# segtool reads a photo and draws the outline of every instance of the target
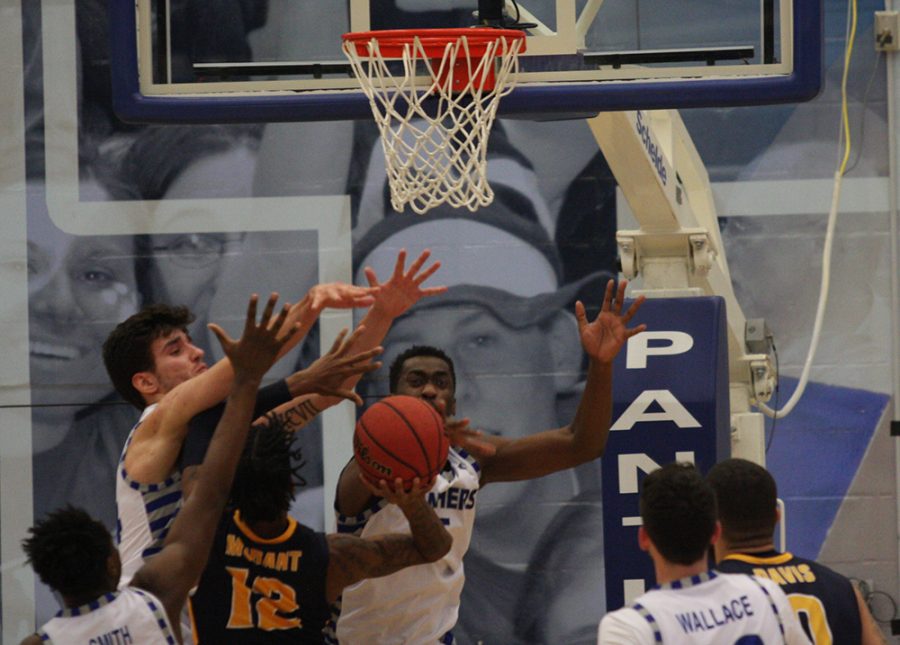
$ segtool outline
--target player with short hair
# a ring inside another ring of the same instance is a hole
[[[117,589],[122,563],[107,528],[80,509],[66,508],[53,513],[30,529],[31,536],[23,541],[23,548],[40,579],[61,593],[66,607],[35,634],[25,638],[22,645],[37,645],[41,643],[132,642],[147,645],[171,645],[182,641],[178,618],[188,593],[205,566],[212,538],[226,502],[233,477],[251,423],[254,404],[261,379],[279,353],[300,329],[285,324],[289,312],[286,306],[276,318],[272,317],[278,295],[272,294],[257,324],[257,296],[250,298],[244,332],[238,341],[231,340],[218,325],[209,325],[222,345],[234,375],[224,415],[217,427],[193,494],[175,520],[158,555],[140,567],[127,586]]]
[[[570,425],[519,438],[483,437],[468,428],[466,420],[448,424],[451,447],[446,464],[427,497],[439,516],[446,522],[454,542],[450,552],[436,563],[399,572],[387,578],[365,580],[344,590],[336,632],[328,636],[346,645],[361,643],[453,643],[452,627],[456,624],[464,578],[462,559],[468,549],[474,522],[478,490],[487,483],[531,479],[573,467],[599,457],[604,449],[612,417],[612,361],[628,338],[644,330],[645,326],[627,327],[643,301],[639,299],[623,312],[626,281],[622,280],[617,291],[613,282],[608,282],[601,311],[595,320],[589,323],[582,303],[576,304],[576,316],[583,349],[590,358],[588,380],[576,415]],[[391,368],[392,394],[405,394],[428,400],[446,417],[455,414],[455,374],[450,357],[435,348],[421,347],[408,350]],[[336,496],[339,530],[365,536],[403,530],[403,517],[361,483],[359,465],[351,459],[340,476]],[[460,446],[470,446],[478,459],[471,457]]]
[[[233,381],[233,369],[227,356],[208,368],[202,350],[192,343],[186,327],[194,317],[186,308],[152,304],[119,324],[109,335],[103,347],[104,362],[116,391],[143,412],[129,435],[122,451],[116,477],[117,540],[122,556],[122,584],[126,585],[146,558],[158,553],[182,502],[181,477],[175,466],[191,417],[225,399]],[[371,354],[348,355],[352,343],[342,344],[310,366],[260,390],[255,416],[297,397],[317,392],[358,400],[358,396],[342,384],[348,376],[368,370]],[[371,289],[334,283],[314,286],[303,300],[290,307],[285,323],[287,329],[297,326],[299,330],[284,347],[280,356],[286,353],[304,337],[325,307],[350,307],[372,304]],[[351,339],[359,339],[359,329]]]
[[[335,601],[343,588],[364,578],[387,575],[405,567],[432,562],[443,556],[450,549],[451,537],[423,496],[433,482],[420,483],[417,478],[408,493],[398,479],[392,490],[384,481],[379,488],[372,486],[372,492],[394,504],[408,521],[411,533],[383,534],[364,539],[349,535],[317,533],[288,515],[297,476],[295,465],[302,457],[290,448],[297,435],[274,414],[255,426],[245,448],[232,488],[230,506],[221,522],[213,544],[210,560],[190,601],[195,635],[199,642],[240,645],[271,643],[322,643],[322,629],[330,615],[329,604]],[[186,448],[191,448],[192,435],[188,436]]]
[[[829,643],[881,645],[886,642],[859,592],[846,577],[817,562],[775,550],[773,534],[781,515],[777,505],[777,485],[771,474],[761,466],[745,459],[731,458],[717,464],[707,473],[707,480],[717,494],[718,514],[723,533],[714,546],[717,570],[729,573],[747,573],[776,582],[786,594],[811,640],[818,645]]]
[[[658,586],[640,596],[630,605],[607,614],[599,625],[598,645],[629,643],[687,643],[706,644],[737,643],[785,643],[789,645],[809,643],[783,592],[773,582],[742,575],[729,575],[708,571],[707,556],[709,548],[719,537],[721,528],[716,518],[716,500],[714,491],[691,463],[670,463],[648,474],[643,481],[640,496],[640,512],[642,524],[638,529],[639,547],[649,554],[653,562]]]

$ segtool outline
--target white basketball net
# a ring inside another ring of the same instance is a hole
[[[417,36],[403,46],[401,70],[391,69],[381,53],[377,37],[367,41],[367,55],[360,55],[354,42],[344,41],[343,48],[368,99],[380,130],[393,208],[401,213],[407,203],[415,213],[421,214],[443,203],[474,211],[493,202],[494,194],[488,183],[486,168],[488,139],[500,98],[513,91],[522,39],[499,37],[488,43],[485,53],[472,56],[466,35],[445,44],[441,60],[429,57]],[[426,85],[416,79],[417,69],[426,71],[432,84]],[[492,72],[496,75],[491,87],[489,79]],[[485,79],[490,87],[484,90]]]

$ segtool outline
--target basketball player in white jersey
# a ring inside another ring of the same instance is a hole
[[[182,503],[182,482],[176,464],[191,418],[218,403],[226,396],[232,380],[232,369],[227,357],[208,368],[203,359],[203,351],[193,344],[185,329],[193,317],[186,308],[154,305],[124,321],[111,333],[104,345],[104,362],[114,386],[121,396],[143,411],[122,452],[116,480],[116,493],[118,518],[117,539],[123,560],[122,585],[126,585],[145,558],[157,554]],[[367,288],[338,283],[314,286],[305,298],[291,308],[286,325],[299,324],[300,331],[282,351],[282,356],[307,333],[324,307],[343,308],[374,305],[339,355],[327,355],[310,367],[260,390],[254,412],[256,416],[316,391],[324,396],[314,397],[308,417],[345,398],[361,402],[351,388],[362,373],[370,369],[366,352],[378,345],[393,320],[421,297],[442,292],[441,287],[421,288],[421,284],[439,268],[439,262],[421,270],[430,254],[424,253],[406,270],[404,253],[400,253],[394,275],[383,285],[376,280]]]
[[[691,464],[671,463],[649,474],[643,481],[640,499],[641,525],[638,530],[639,546],[652,557],[658,586],[638,597],[631,605],[607,614],[600,623],[598,645],[671,643],[765,645],[777,644],[804,645],[809,642],[785,595],[775,583],[743,574],[724,574],[708,571],[707,557],[710,546],[719,538],[722,529],[717,519],[715,492]]]
[[[344,590],[335,634],[329,633],[326,640],[343,645],[429,643],[453,643],[452,627],[456,624],[464,578],[462,559],[468,549],[475,517],[477,491],[487,483],[531,479],[576,466],[601,456],[605,446],[612,415],[612,362],[628,338],[646,329],[643,324],[630,329],[627,325],[640,306],[640,299],[622,312],[627,281],[622,280],[616,292],[613,281],[608,282],[600,315],[590,323],[580,301],[575,307],[582,347],[590,359],[588,380],[576,416],[570,425],[515,439],[496,437],[475,438],[463,423],[448,424],[452,445],[447,462],[427,498],[454,538],[450,552],[437,563],[415,567],[382,578],[363,581]],[[449,417],[455,413],[455,376],[450,358],[435,348],[414,348],[396,359],[391,368],[391,392],[423,398]],[[402,516],[360,484],[358,464],[352,459],[341,474],[336,496],[339,530],[365,536],[404,530]],[[477,460],[472,458],[459,446],[478,446]],[[498,404],[517,405],[516,400]]]
[[[228,498],[228,492],[250,427],[257,392],[262,378],[284,346],[298,333],[299,327],[284,326],[289,310],[285,307],[277,317],[272,316],[278,295],[272,294],[257,325],[257,296],[251,297],[243,334],[239,341],[232,340],[218,325],[210,325],[228,357],[234,383],[191,497],[173,523],[160,552],[137,571],[128,586],[116,590],[121,570],[121,559],[106,528],[83,511],[69,507],[52,513],[30,530],[31,535],[22,545],[37,575],[63,596],[65,608],[33,635],[25,639],[22,645],[104,643],[140,643],[144,645],[173,645],[182,641],[178,618],[189,592],[206,564],[213,536]]]

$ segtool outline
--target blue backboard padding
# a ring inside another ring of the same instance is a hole
[[[637,547],[637,526],[623,526],[622,518],[639,516],[637,492],[622,492],[619,485],[621,457],[643,456],[660,465],[674,461],[677,452],[693,452],[695,463],[702,472],[729,455],[730,443],[729,389],[727,363],[727,340],[725,303],[719,296],[693,298],[661,298],[647,300],[633,320],[634,324],[645,323],[650,332],[679,332],[687,334],[694,340],[690,351],[664,356],[649,356],[644,368],[627,368],[628,346],[620,353],[614,366],[613,419],[617,419],[647,390],[667,390],[700,424],[700,428],[680,427],[671,420],[639,421],[631,429],[611,431],[602,466],[604,546],[606,569],[607,609],[619,608],[624,602],[623,580],[643,578],[648,589],[655,582],[650,558]],[[652,406],[647,412],[657,412]]]
[[[767,466],[778,483],[779,495],[785,502],[787,521],[787,548],[800,557],[814,558],[818,557],[826,537],[889,404],[890,396],[881,393],[810,382],[797,406],[788,416],[777,421],[771,447],[767,455]],[[780,401],[787,401],[796,386],[797,380],[785,377],[780,380]]]
[[[616,83],[563,83],[550,86],[520,86],[500,102],[499,114],[537,117],[555,114],[592,114],[600,111],[774,104],[810,100],[819,93],[822,76],[823,14],[821,0],[794,0],[794,70],[790,75],[744,79],[729,77],[711,80]],[[289,95],[227,96],[205,97],[145,96],[140,93],[137,71],[137,48],[134,0],[110,0],[110,29],[113,106],[120,119],[135,122],[185,123],[271,122],[361,119],[371,118],[369,103],[362,93],[317,94],[301,92]]]

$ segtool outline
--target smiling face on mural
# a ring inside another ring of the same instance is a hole
[[[100,348],[111,329],[118,323],[137,311],[139,300],[135,276],[133,236],[73,236],[59,230],[46,214],[29,218],[28,233],[29,350],[33,401],[38,404],[72,402],[87,406],[113,390],[102,364]],[[54,409],[44,408],[42,414],[73,414],[79,407]]]

